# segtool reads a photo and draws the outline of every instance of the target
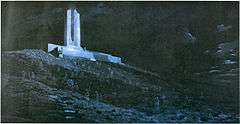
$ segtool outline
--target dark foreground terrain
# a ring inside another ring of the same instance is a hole
[[[41,50],[26,49],[21,51],[14,51],[2,52],[1,95],[1,121],[4,122],[239,122],[238,100],[239,92],[238,77],[239,69],[237,63],[226,63],[232,61],[225,61],[225,64],[213,66],[207,71],[194,74],[191,79],[187,79],[183,81],[169,80],[156,74],[149,72],[127,65],[119,65],[101,62],[96,62],[78,59],[65,59],[57,58]]]

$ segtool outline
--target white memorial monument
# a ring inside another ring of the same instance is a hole
[[[50,52],[55,49],[57,48],[57,49],[61,54],[62,52],[62,56],[59,57],[63,57],[70,56],[75,57],[79,57],[87,59],[94,61],[98,60],[100,61],[104,61],[122,64],[124,64],[121,62],[121,58],[113,56],[108,54],[92,51],[87,50],[82,48],[81,45],[81,41],[80,22],[80,15],[77,11],[77,10],[72,8],[67,10],[67,14],[65,26],[64,39],[64,45],[66,46],[62,46],[48,43],[48,52]]]

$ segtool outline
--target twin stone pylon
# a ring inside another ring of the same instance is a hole
[[[80,23],[80,15],[75,8],[71,8],[67,10],[66,22],[65,23],[64,42],[64,46],[48,43],[48,52],[53,53],[54,51],[58,51],[55,53],[59,53],[59,55],[55,55],[62,58],[69,57],[80,57],[80,58],[89,60],[94,61],[103,61],[121,64],[123,64],[120,57],[113,56],[109,54],[103,53],[100,52],[87,50],[82,48],[81,45]]]
[[[64,45],[68,47],[82,48],[81,45],[81,41],[80,24],[80,15],[77,11],[77,10],[72,8],[67,10],[67,15],[65,25],[64,41]]]

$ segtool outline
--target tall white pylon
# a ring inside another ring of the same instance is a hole
[[[70,47],[74,47],[81,48],[81,42],[80,25],[80,15],[77,11],[76,9],[71,9],[73,8],[69,9],[68,8],[67,13],[65,29],[64,42],[65,46]]]

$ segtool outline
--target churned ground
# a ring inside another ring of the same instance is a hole
[[[110,63],[95,61],[97,62],[73,58],[64,59],[55,57],[41,50],[31,49],[26,49],[21,51],[10,51],[2,52],[1,94],[1,104],[2,122],[239,122],[238,103],[238,67],[230,65],[213,67],[208,72],[195,73],[192,78],[181,82],[164,78],[156,74],[128,65],[121,65]]]

